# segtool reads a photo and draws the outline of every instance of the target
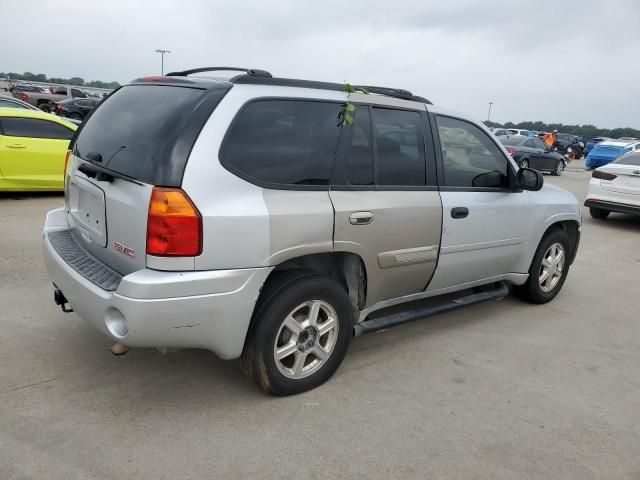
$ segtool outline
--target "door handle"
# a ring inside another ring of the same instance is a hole
[[[465,207],[456,207],[451,210],[451,217],[455,219],[460,219],[465,218],[467,217],[469,213],[469,209]]]
[[[364,211],[359,212],[354,212],[350,214],[349,218],[349,222],[353,225],[367,225],[372,223],[374,216],[372,212]]]
[[[8,148],[17,149],[23,149],[27,147],[23,144],[8,144],[7,146]]]

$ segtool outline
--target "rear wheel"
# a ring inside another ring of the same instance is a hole
[[[272,279],[265,288],[254,315],[254,323],[245,345],[241,360],[243,369],[263,390],[274,395],[291,395],[315,388],[330,378],[340,365],[347,351],[352,336],[353,316],[350,300],[344,288],[329,278],[310,272],[286,272]]]
[[[69,118],[77,120],[82,120],[82,116],[78,113],[76,112],[74,112],[69,115]]]
[[[529,161],[527,159],[523,159],[525,160],[522,160],[520,165],[522,169],[523,168],[528,168],[529,166]]]
[[[592,207],[588,210],[590,210],[590,214],[593,218],[605,220],[609,215],[610,211],[594,208]]]
[[[521,298],[532,303],[539,304],[546,303],[552,300],[562,288],[569,270],[569,260],[572,249],[569,237],[563,230],[555,229],[545,235],[539,245],[529,270],[529,278],[524,285],[516,287],[515,291]]]
[[[50,105],[47,103],[42,103],[38,105],[38,108],[42,111],[48,113],[52,112],[51,111]]]
[[[558,160],[553,171],[553,175],[558,176],[560,176],[562,173],[564,169],[564,163],[560,160]]]

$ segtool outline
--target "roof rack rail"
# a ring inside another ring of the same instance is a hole
[[[205,67],[173,72],[167,73],[166,76],[187,76],[193,74],[205,72],[220,71],[234,71],[245,72],[245,74],[250,76],[270,78],[273,76],[268,71],[257,69],[253,69],[230,67],[223,67]]]
[[[307,80],[250,75],[239,75],[230,79],[230,82],[236,84],[256,84],[305,88],[336,91],[344,91],[345,85],[343,84],[327,82]],[[395,98],[428,104],[433,104],[427,99],[413,94],[407,90],[387,87],[354,85],[354,88],[365,88],[371,93],[382,95]]]

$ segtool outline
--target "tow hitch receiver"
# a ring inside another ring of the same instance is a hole
[[[54,302],[61,307],[62,311],[66,313],[69,313],[74,311],[70,306],[68,301],[61,290],[55,288],[54,293]]]

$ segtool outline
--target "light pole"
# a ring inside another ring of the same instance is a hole
[[[171,51],[166,49],[156,49],[155,52],[161,54],[161,75],[164,75],[164,55],[167,54],[171,53]]]
[[[493,102],[489,102],[489,108],[487,118],[487,122],[491,121],[490,120],[490,116],[492,108]]]

